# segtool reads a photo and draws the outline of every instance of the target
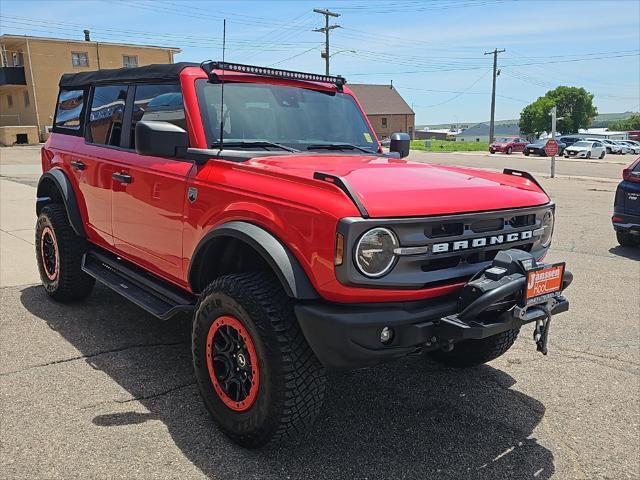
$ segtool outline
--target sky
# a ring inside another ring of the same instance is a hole
[[[311,31],[324,25],[324,17],[312,11],[316,8],[327,8],[341,15],[330,22],[341,26],[331,31],[331,73],[345,76],[348,83],[392,83],[416,112],[416,124],[488,121],[490,113],[493,56],[483,54],[496,48],[507,50],[498,56],[496,119],[517,119],[522,109],[549,90],[561,85],[583,87],[594,95],[594,102],[600,113],[640,111],[640,0],[403,0],[307,1],[105,0],[1,0],[0,5],[0,33],[82,39],[84,27],[91,30],[91,40],[171,46],[182,49],[175,61],[199,61],[222,58],[222,24],[227,19],[226,61],[321,73],[325,67],[320,53],[324,48],[324,34]]]

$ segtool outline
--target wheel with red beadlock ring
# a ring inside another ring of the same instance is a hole
[[[36,224],[35,235],[36,258],[41,280],[46,292],[55,300],[63,302],[81,299],[90,294],[96,281],[84,272],[81,267],[82,257],[87,248],[86,240],[75,233],[69,222],[65,208],[62,204],[51,204],[44,207],[40,213]]]
[[[311,425],[319,412],[325,392],[325,371],[306,341],[294,314],[293,300],[286,295],[276,277],[268,271],[229,275],[217,278],[201,293],[194,317],[192,333],[192,347],[195,375],[205,406],[221,430],[235,442],[247,448],[259,447],[271,441],[290,438]]]

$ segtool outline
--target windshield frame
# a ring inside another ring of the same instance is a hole
[[[332,96],[343,95],[347,96],[363,122],[368,134],[372,140],[369,151],[363,151],[367,147],[364,143],[356,148],[344,149],[320,149],[316,151],[307,151],[306,146],[325,142],[314,139],[293,143],[265,138],[264,142],[279,143],[298,151],[294,152],[286,152],[282,149],[273,151],[280,154],[315,153],[346,152],[350,154],[369,155],[381,155],[382,153],[379,140],[367,116],[353,93],[349,91],[332,91],[322,88],[313,88],[312,83],[308,86],[292,85],[288,82],[260,81],[246,81],[235,79],[223,82],[225,86],[234,85],[260,85],[293,88],[312,91]],[[206,103],[206,96],[204,90],[208,85],[222,85],[222,83],[199,77],[195,82],[195,91],[199,109],[199,113],[208,149],[219,149],[219,134],[214,133],[220,126],[211,125],[211,120]],[[338,141],[327,141],[325,145],[340,144],[348,145],[347,138]],[[242,141],[241,139],[223,137],[223,143],[227,141],[234,143]],[[243,139],[249,143],[258,141],[258,139]]]

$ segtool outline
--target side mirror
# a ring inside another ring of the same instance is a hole
[[[409,155],[410,145],[410,136],[406,133],[399,132],[391,134],[390,143],[390,152],[397,152],[401,159]]]
[[[176,157],[178,153],[178,149],[186,149],[189,145],[188,133],[180,127],[171,123],[163,121],[140,121],[136,123],[135,132],[135,145],[137,154],[164,157]]]

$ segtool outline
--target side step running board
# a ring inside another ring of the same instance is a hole
[[[110,254],[92,250],[84,255],[82,262],[82,270],[102,283],[160,319],[165,320],[181,312],[193,312],[197,300],[195,296],[181,290],[129,263]]]

